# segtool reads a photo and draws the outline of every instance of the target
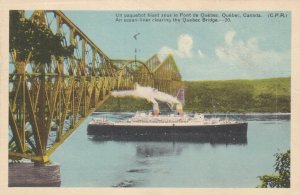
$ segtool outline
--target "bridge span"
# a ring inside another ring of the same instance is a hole
[[[50,61],[41,63],[34,60],[35,56],[39,55],[39,51],[31,49],[25,57],[18,47],[10,45],[9,60],[9,156],[11,160],[29,159],[35,162],[43,164],[49,162],[49,157],[76,129],[91,113],[108,99],[112,90],[132,89],[136,82],[143,86],[150,86],[174,95],[183,85],[178,67],[174,59],[170,54],[162,63],[156,54],[145,61],[133,59],[111,59],[70,20],[62,11],[38,10],[28,13],[21,10],[15,11],[20,16],[19,21],[26,21],[35,28],[44,28],[51,31],[50,35],[61,34],[61,46],[72,48],[70,56],[48,56]],[[27,44],[25,39],[22,44]],[[10,37],[10,41],[16,37]]]

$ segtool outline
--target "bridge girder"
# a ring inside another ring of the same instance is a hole
[[[164,58],[164,61],[158,65],[157,64],[153,70],[154,86],[154,87],[161,91],[171,94],[174,96],[177,94],[178,89],[183,87],[183,84],[179,70],[179,69],[172,55],[170,53],[165,60]]]
[[[135,60],[131,59],[127,60],[121,59],[117,59],[119,60],[112,60],[115,66],[119,68],[118,73],[118,88],[125,89],[131,89],[133,88],[135,83],[137,83],[143,86],[149,86],[153,87],[153,76],[149,68],[143,61],[139,60]]]
[[[9,67],[10,72],[9,81],[9,158],[19,160],[17,159],[26,158],[41,163],[45,163],[49,161],[49,156],[60,146],[93,111],[108,99],[109,95],[112,90],[132,89],[135,82],[145,86],[151,86],[163,91],[171,93],[176,89],[174,83],[182,81],[176,64],[173,58],[163,61],[152,60],[152,64],[156,63],[155,68],[149,66],[150,61],[145,62],[138,60],[112,60],[100,49],[69,19],[60,11],[35,11],[27,16],[34,23],[46,25],[54,34],[59,33],[63,35],[63,45],[67,46],[74,45],[74,51],[70,57],[51,58],[51,62],[46,64],[35,63],[29,54],[26,60],[19,60],[16,49],[9,53],[10,60]],[[166,80],[168,79],[175,79],[174,81]],[[169,84],[173,87],[165,86]]]

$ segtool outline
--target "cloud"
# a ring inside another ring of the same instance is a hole
[[[182,58],[188,58],[192,56],[193,40],[191,36],[187,34],[183,34],[178,37],[178,39],[177,50],[175,51],[178,56]]]
[[[162,61],[170,54],[174,55],[174,53],[173,49],[172,49],[168,47],[165,46],[161,48],[158,52],[158,56],[161,61]]]
[[[215,48],[215,54],[220,60],[229,64],[241,66],[252,66],[263,67],[262,69],[267,70],[267,67],[274,66],[274,67],[286,65],[290,60],[290,52],[287,51],[281,52],[273,50],[265,50],[260,47],[258,42],[256,38],[252,37],[245,41],[240,39],[238,41],[235,37],[237,32],[233,31],[228,31],[225,35],[225,39],[224,44]]]
[[[177,48],[175,49],[165,46],[164,46],[159,50],[158,55],[160,59],[164,59],[166,56],[170,54],[178,56],[180,58],[191,58],[193,55],[193,39],[190,35],[186,34],[182,34],[178,37],[177,44]],[[198,54],[201,58],[205,56],[204,55],[203,53],[199,48],[198,53]]]
[[[232,45],[232,42],[234,37],[236,33],[235,31],[228,31],[225,36],[225,43],[228,45]]]

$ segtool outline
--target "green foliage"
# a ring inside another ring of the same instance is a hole
[[[239,80],[217,81],[185,81],[185,95],[186,101],[185,110],[199,112],[290,112],[290,78],[273,78],[271,79],[249,80]]]
[[[139,99],[132,97],[124,97],[122,98],[110,97],[105,104],[103,104],[99,109],[98,107],[97,111],[115,111],[130,112],[130,111],[134,112],[140,110],[151,110],[152,106],[152,104],[143,99]]]
[[[9,37],[9,48],[10,52],[15,51],[17,52],[17,61],[25,61],[31,52],[31,57],[30,61],[33,61],[38,64],[39,63],[45,64],[51,62],[51,57],[52,55],[57,58],[63,56],[69,56],[73,54],[74,46],[62,46],[63,37],[60,33],[55,34],[44,24],[40,24],[34,23],[30,20],[23,17],[21,12],[15,10],[10,12]]]
[[[186,102],[185,109],[193,111],[212,112],[231,112],[236,111],[238,112],[243,110],[251,104],[253,98],[252,89],[253,91],[253,86],[246,84],[242,83],[232,82],[206,81],[201,82],[185,82],[186,90]]]
[[[276,162],[274,165],[275,170],[275,174],[259,176],[260,181],[261,179],[261,184],[257,187],[266,188],[289,188],[290,186],[290,150],[286,151],[288,152],[282,153],[278,153],[274,155],[276,158]]]

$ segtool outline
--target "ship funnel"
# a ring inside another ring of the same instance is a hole
[[[176,104],[176,111],[179,116],[183,116],[184,113],[183,112],[182,104],[181,103],[177,103],[179,104]]]
[[[160,113],[159,107],[157,102],[155,103],[153,103],[153,114],[154,116],[158,116]]]

